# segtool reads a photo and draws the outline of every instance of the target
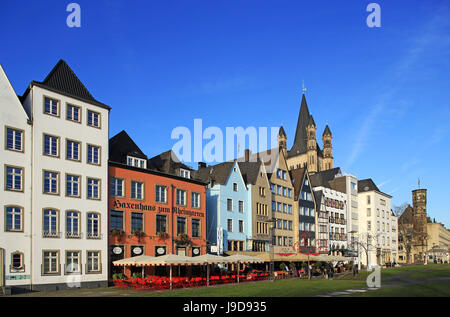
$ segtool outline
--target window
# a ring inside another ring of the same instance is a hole
[[[190,178],[190,172],[189,170],[181,169],[180,170],[180,176],[186,178]]]
[[[288,214],[292,214],[292,205],[288,205],[288,212],[287,210]]]
[[[100,180],[98,179],[88,178],[87,181],[87,198],[90,199],[100,199]]]
[[[272,201],[272,211],[276,211],[276,202],[274,201]]]
[[[282,173],[282,179],[285,180],[287,179],[287,172],[283,170]]]
[[[240,200],[238,202],[238,211],[241,213],[245,212],[244,211],[244,202]]]
[[[43,154],[49,156],[58,157],[59,155],[59,137],[48,135],[44,135],[44,143]]]
[[[270,186],[272,193],[275,194],[275,185],[271,183]]]
[[[371,221],[367,221],[367,230],[370,231],[371,229]]]
[[[87,273],[89,273],[100,272],[101,270],[100,262],[101,262],[100,256],[100,252],[98,251],[87,251],[87,270],[86,268]]]
[[[57,210],[51,209],[44,209],[43,216],[43,236],[46,237],[59,237],[59,213]]]
[[[233,191],[237,192],[238,190],[238,184],[237,183],[233,183]]]
[[[87,216],[87,238],[99,238],[100,236],[100,215],[96,213],[88,213]]]
[[[132,212],[131,215],[131,231],[132,233],[135,231],[143,231],[143,214],[141,213]]]
[[[43,192],[46,194],[53,194],[58,195],[59,193],[59,173],[50,171],[44,171],[43,174]]]
[[[20,167],[6,166],[6,185],[5,189],[7,190],[16,191],[23,191],[23,168]]]
[[[87,163],[89,164],[100,165],[100,148],[101,147],[88,144],[87,147]]]
[[[166,215],[156,215],[156,233],[165,233],[166,231]]]
[[[24,268],[24,254],[20,252],[15,252],[11,254],[11,270],[16,271],[23,270]]]
[[[282,212],[282,203],[281,202],[277,202],[277,210],[278,212]]]
[[[146,168],[146,161],[145,159],[141,159],[129,156],[127,156],[127,165],[142,168]]]
[[[371,215],[371,208],[367,208],[367,217],[370,217]]]
[[[110,230],[124,230],[123,213],[122,211],[111,210],[110,217]]]
[[[66,273],[81,273],[80,253],[80,251],[66,251]]]
[[[285,196],[287,195],[287,191],[286,193],[287,188],[285,187],[283,187],[282,190],[282,195]]]
[[[283,220],[283,229],[286,230],[287,230],[287,220]]]
[[[292,196],[292,189],[288,189],[288,197],[291,198]]]
[[[55,116],[59,116],[59,101],[57,100],[46,97],[44,99],[44,113],[47,114]]]
[[[232,219],[227,219],[227,231],[229,232],[233,232],[233,223]]]
[[[80,176],[72,175],[66,175],[66,196],[73,197],[80,197]]]
[[[367,195],[367,204],[370,204],[370,195]]]
[[[161,203],[167,203],[167,188],[166,186],[156,185],[155,190],[156,194],[155,201]]]
[[[238,225],[239,223],[239,232],[242,233],[244,232],[244,222],[243,220],[239,220]]]
[[[227,211],[233,211],[233,203],[232,199],[227,199]]]
[[[180,206],[185,206],[186,204],[186,190],[176,189],[176,204]]]
[[[67,106],[66,119],[72,121],[77,122],[81,122],[80,117],[80,107],[75,106],[73,105],[67,104]]]
[[[19,151],[23,151],[23,131],[10,128],[6,127],[6,149],[8,150]]]
[[[120,197],[124,197],[123,186],[123,184],[124,180],[122,179],[111,177],[110,182],[110,190],[111,196]]]
[[[66,214],[66,238],[79,238],[80,236],[79,228],[80,222],[80,216],[79,212],[75,211],[67,211]]]
[[[200,219],[192,219],[192,237],[200,237]]]
[[[43,265],[42,270],[43,268],[43,274],[59,274],[59,251],[43,251]]]
[[[200,208],[200,194],[195,192],[192,192],[191,195],[191,207],[194,208]]]
[[[144,184],[140,182],[135,181],[131,181],[131,198],[133,199],[137,199],[142,200],[143,198],[143,188]]]
[[[282,187],[279,185],[277,185],[277,194],[280,195],[282,194]]]
[[[186,218],[182,217],[177,217],[177,235],[184,234],[186,233]]]
[[[71,160],[80,161],[80,143],[76,141],[68,140],[66,142],[66,159]]]
[[[100,114],[96,112],[94,112],[90,110],[88,110],[87,113],[87,125],[90,126],[99,128],[100,126]]]
[[[6,221],[5,226],[5,231],[23,231],[23,210],[21,207],[15,206],[6,206],[5,209],[6,218],[5,221]]]
[[[282,176],[282,170],[281,169],[277,169],[276,176],[277,174],[277,178],[281,178]]]

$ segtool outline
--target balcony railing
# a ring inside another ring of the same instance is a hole
[[[80,238],[82,237],[82,233],[78,232],[66,232],[66,238]]]
[[[43,231],[43,237],[46,238],[60,238],[61,236],[61,232],[47,231]]]

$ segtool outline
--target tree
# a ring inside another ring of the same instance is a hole
[[[378,233],[364,232],[366,233],[361,233],[355,236],[354,243],[365,253],[366,257],[366,269],[368,272],[370,263],[369,259],[369,256],[370,252],[376,251],[378,242],[378,237],[383,234],[382,233]]]

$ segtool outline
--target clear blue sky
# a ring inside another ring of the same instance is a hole
[[[447,1],[377,1],[381,6],[381,28],[368,28],[366,22],[368,0],[335,1],[187,0],[131,1],[77,1],[81,7],[81,28],[66,27],[66,7],[71,1],[2,1],[0,9],[0,30],[1,38],[0,61],[18,94],[22,94],[31,80],[42,80],[61,57],[65,60],[97,99],[111,106],[111,136],[125,129],[149,157],[171,148],[175,142],[170,136],[174,127],[183,126],[193,129],[194,118],[203,118],[203,126],[232,127],[269,127],[283,125],[288,136],[288,148],[292,144],[301,96],[302,80],[305,80],[307,101],[318,128],[319,140],[327,120],[333,133],[335,165],[362,178],[372,178],[381,190],[393,196],[392,205],[411,202],[411,194],[420,176],[422,188],[428,188],[428,214],[449,227],[450,223],[448,202],[450,171],[448,164],[450,160],[450,7]]]

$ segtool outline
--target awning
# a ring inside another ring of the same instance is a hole
[[[115,261],[113,263],[114,266],[134,266],[138,264],[139,263],[146,263],[154,259],[155,257],[143,255],[144,256],[137,256],[123,259]]]

